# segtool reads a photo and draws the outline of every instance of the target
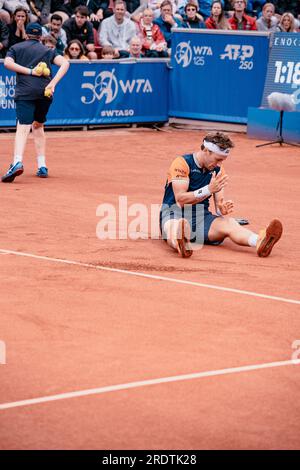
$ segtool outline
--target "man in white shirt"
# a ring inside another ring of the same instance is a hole
[[[103,20],[100,27],[99,37],[100,45],[103,46],[111,45],[114,49],[114,58],[123,58],[129,56],[129,49],[130,41],[136,34],[136,27],[132,20],[125,17],[126,13],[126,3],[122,0],[116,0],[114,8],[114,15]]]

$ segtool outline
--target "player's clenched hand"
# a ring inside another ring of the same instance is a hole
[[[51,98],[53,95],[55,90],[55,86],[50,82],[45,89],[44,93],[44,97],[45,95],[46,97]]]
[[[226,174],[222,174],[222,172],[219,172],[217,176],[215,172],[213,172],[211,180],[209,185],[209,189],[211,193],[211,194],[216,193],[220,191],[226,186],[228,181],[228,177]]]
[[[234,204],[232,200],[223,201],[223,199],[218,205],[218,209],[221,214],[222,215],[224,216],[232,213],[234,208]]]

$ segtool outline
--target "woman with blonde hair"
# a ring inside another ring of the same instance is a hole
[[[211,6],[211,14],[209,18],[205,21],[205,24],[207,29],[212,29],[228,30],[232,29],[225,15],[224,9],[222,3],[218,0],[214,0]]]
[[[286,12],[281,17],[280,22],[277,28],[277,31],[293,33],[291,32],[297,32],[297,29],[295,23],[295,19],[292,13]]]
[[[81,42],[77,39],[74,39],[70,41],[65,49],[64,53],[64,57],[69,60],[83,60],[87,61],[89,60],[87,56],[85,55],[85,51],[83,46]]]

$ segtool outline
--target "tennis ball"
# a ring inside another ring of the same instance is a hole
[[[47,77],[50,75],[50,69],[47,67],[46,66],[43,70],[43,74],[46,78]]]
[[[52,94],[51,89],[46,88],[44,92],[44,96],[50,98],[52,97]]]
[[[39,63],[37,67],[36,65],[35,71],[39,76],[43,74],[43,66],[42,68],[40,64]]]
[[[44,62],[40,62],[38,65],[42,67],[43,69],[46,68],[47,68],[47,64]]]

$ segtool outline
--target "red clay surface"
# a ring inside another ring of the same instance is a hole
[[[211,289],[131,276],[125,274],[0,253],[1,272],[0,319],[0,340],[5,341],[7,350],[7,365],[0,365],[0,404],[37,397],[164,377],[279,361],[290,360],[293,352],[292,343],[300,337],[300,305]],[[298,217],[300,150],[289,146],[255,149],[255,142],[242,135],[231,135],[237,145],[225,166],[231,180],[225,194],[235,201],[235,216],[249,219],[255,232],[276,216],[284,223],[284,235],[269,258],[259,259],[251,248],[236,247],[229,240],[219,247],[205,247],[186,260],[180,258],[160,240],[99,240],[96,235],[98,205],[105,202],[118,206],[118,195],[128,195],[128,203],[160,204],[169,163],[175,156],[198,149],[203,132],[187,131],[160,132],[148,130],[101,130],[88,132],[48,133],[48,164],[50,177],[45,181],[35,177],[36,166],[32,140],[28,145],[24,161],[25,171],[13,184],[0,184],[1,211],[0,250],[10,250],[250,291],[299,301],[300,221]],[[151,386],[9,409],[0,411],[0,449],[295,449],[300,447],[300,406],[299,401],[300,365],[282,367]],[[14,135],[0,135],[2,175],[11,161]]]

